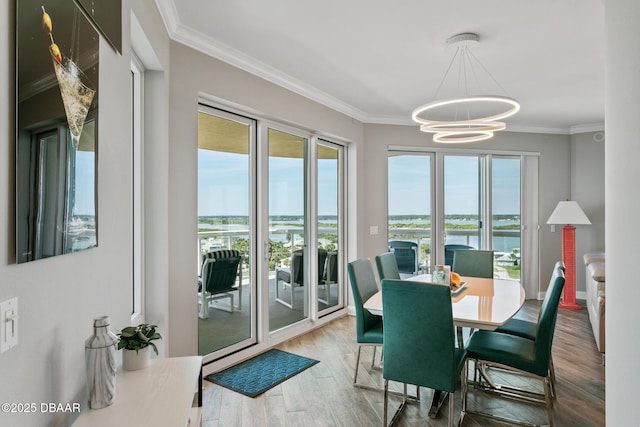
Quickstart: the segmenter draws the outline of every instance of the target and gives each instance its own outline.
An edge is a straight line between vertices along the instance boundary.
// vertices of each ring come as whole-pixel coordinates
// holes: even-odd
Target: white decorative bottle
[[[115,398],[116,384],[116,373],[117,369],[116,358],[118,337],[110,331],[110,320],[109,316],[103,316],[94,319],[94,333],[85,342],[85,354],[87,377],[87,384],[89,397],[88,402],[90,409],[96,409],[103,408],[112,404]]]

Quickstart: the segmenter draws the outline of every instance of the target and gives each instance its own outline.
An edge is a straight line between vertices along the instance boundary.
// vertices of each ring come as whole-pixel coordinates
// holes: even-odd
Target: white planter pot
[[[149,346],[137,351],[125,349],[123,351],[123,369],[129,371],[133,371],[147,368],[150,364],[150,351],[151,347]]]

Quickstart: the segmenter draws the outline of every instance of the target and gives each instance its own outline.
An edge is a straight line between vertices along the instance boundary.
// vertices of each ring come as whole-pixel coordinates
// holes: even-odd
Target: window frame
[[[145,286],[145,244],[144,221],[144,75],[145,69],[141,61],[132,50],[131,61],[132,85],[131,89],[132,113],[131,117],[132,133],[132,161],[131,165],[132,175],[132,294],[132,303],[131,324],[136,325],[145,322],[145,313],[146,309],[145,298],[146,293]]]

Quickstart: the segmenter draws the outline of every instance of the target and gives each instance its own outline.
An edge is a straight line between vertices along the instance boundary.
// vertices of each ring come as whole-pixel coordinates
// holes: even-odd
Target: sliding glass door
[[[255,277],[250,268],[254,262],[255,220],[254,187],[252,183],[255,179],[251,156],[255,149],[256,124],[254,120],[202,106],[198,118],[198,260],[194,260],[198,273],[198,331],[200,355],[229,353],[256,342],[256,318]]]
[[[225,356],[249,345],[269,339],[271,335],[281,336],[284,330],[303,331],[314,326],[311,322],[345,307],[344,272],[343,202],[344,192],[344,146],[287,126],[265,120],[261,121],[202,105],[198,117],[198,259],[193,261],[200,280],[193,287],[198,300],[199,352],[209,360]]]
[[[521,276],[521,259],[520,255],[521,249],[522,218],[521,211],[521,158],[514,156],[492,156],[491,161],[491,237],[492,247],[495,252],[495,262],[494,271],[502,277],[520,280]]]
[[[309,314],[309,259],[313,252],[308,247],[307,192],[307,162],[308,138],[269,128],[268,138],[269,234],[269,270],[274,272],[274,281],[270,280],[269,301],[276,301],[269,309],[269,330],[274,331],[307,318]]]
[[[343,210],[341,200],[343,193],[341,189],[343,170],[344,147],[319,139],[317,143],[317,243],[319,258],[326,253],[326,259],[323,267],[318,276],[317,309],[319,313],[327,313],[344,306],[343,275],[343,270],[339,267],[345,264],[344,255],[343,227],[342,214]]]
[[[454,250],[459,249],[485,249],[494,251],[494,272],[497,277],[519,280],[521,264],[521,207],[522,188],[521,155],[468,154],[460,152],[406,153],[391,151],[388,158],[388,186],[389,238],[390,246],[395,240],[413,241],[420,246],[420,260],[423,266],[438,264],[452,265]],[[427,269],[422,267],[416,274]],[[425,241],[431,241],[428,247]]]
[[[434,156],[430,154],[406,153],[390,153],[388,160],[388,231],[389,249],[406,254],[406,264],[401,260],[399,266],[403,275],[416,274],[421,271],[428,272],[432,259],[433,214],[432,210],[433,182],[433,166]],[[417,263],[408,258],[414,256],[417,248]]]
[[[481,165],[481,160],[478,156],[444,155],[444,186],[442,193],[444,200],[444,216],[443,229],[445,256],[445,265],[451,263],[452,250],[466,248],[480,249],[485,247],[482,237],[482,230],[483,222],[481,204],[484,200],[480,183]]]

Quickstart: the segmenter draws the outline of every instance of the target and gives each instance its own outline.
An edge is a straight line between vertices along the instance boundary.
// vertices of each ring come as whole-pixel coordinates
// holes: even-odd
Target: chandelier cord
[[[468,51],[468,55],[475,60],[475,62],[479,64],[481,68],[482,68],[501,91],[506,95],[507,93],[506,91],[503,87],[493,76],[490,72],[475,56],[470,50],[466,50]]]
[[[456,48],[456,52],[453,56],[442,79],[434,94],[433,99],[438,99],[438,96],[442,87],[447,79],[447,75],[448,76],[453,65],[460,52],[460,47]]]

